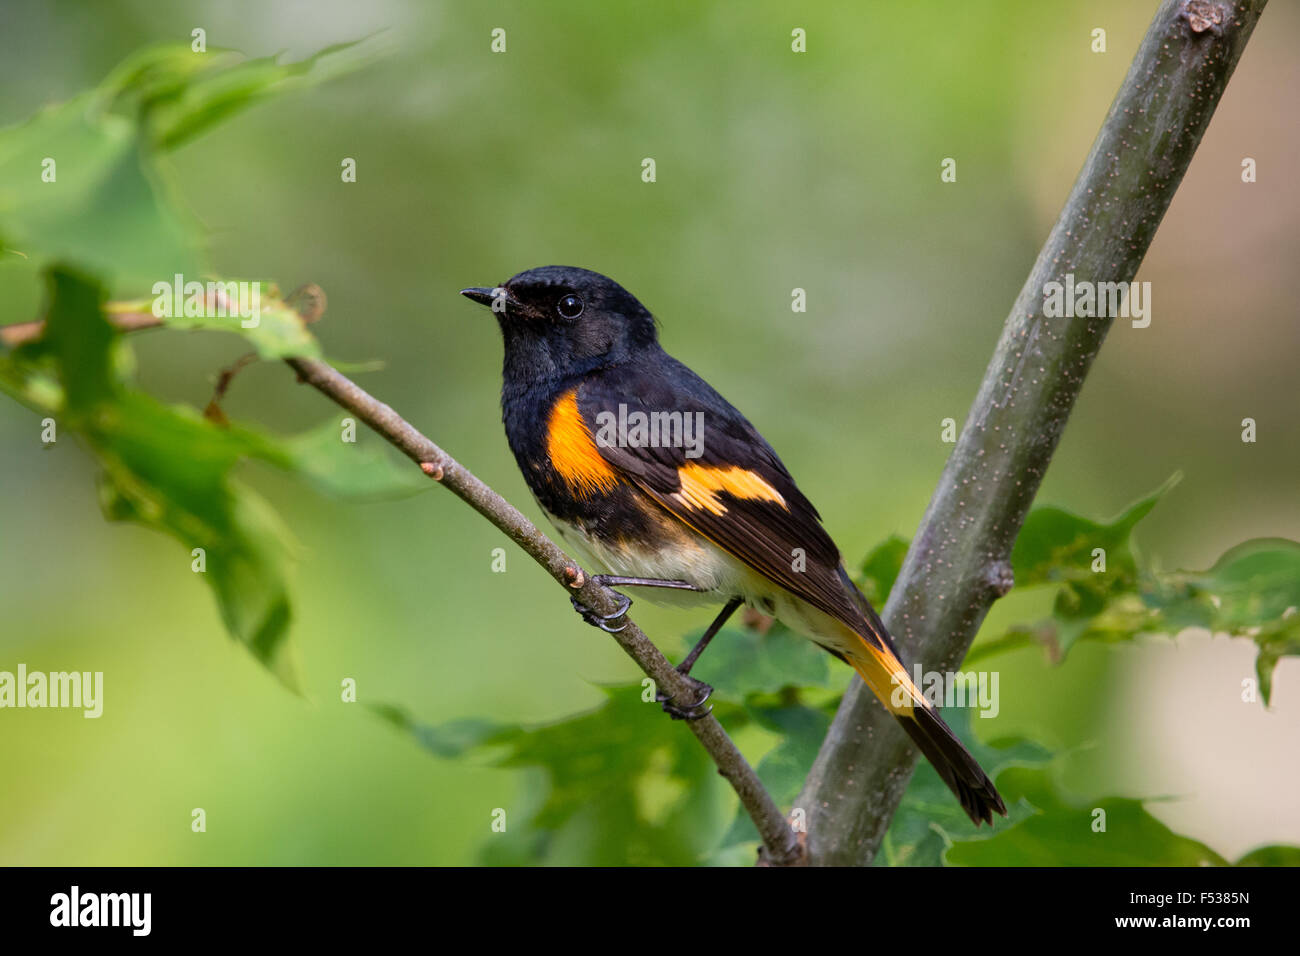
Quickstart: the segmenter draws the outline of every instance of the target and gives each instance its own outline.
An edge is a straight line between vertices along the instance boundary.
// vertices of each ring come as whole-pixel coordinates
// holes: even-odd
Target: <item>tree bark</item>
[[[1113,317],[1055,318],[1044,316],[1045,284],[1056,281],[1130,282],[1134,277],[1267,0],[1165,0],[1158,10],[1067,201],[1013,307],[973,405],[882,614],[908,660],[922,662],[926,670],[949,671],[959,666],[991,604],[1011,587],[1010,551]],[[805,809],[808,822],[807,861],[815,865],[864,865],[871,861],[908,783],[918,751],[856,677],[839,709],[795,806]]]

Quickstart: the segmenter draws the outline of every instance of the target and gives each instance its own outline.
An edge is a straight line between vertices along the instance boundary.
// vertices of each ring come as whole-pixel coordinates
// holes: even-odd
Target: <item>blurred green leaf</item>
[[[375,714],[396,728],[411,735],[420,746],[436,756],[446,759],[453,759],[465,756],[477,748],[506,743],[519,733],[518,729],[487,720],[465,719],[434,725],[422,724],[412,718],[406,710],[396,705],[383,703],[367,705]]]
[[[773,693],[787,686],[824,686],[829,678],[828,654],[810,641],[797,635],[774,620],[764,634],[749,628],[737,629],[727,628],[718,633],[693,671],[693,675],[714,687],[716,696],[742,702],[751,693]],[[690,635],[691,644],[702,635],[702,630]]]
[[[526,771],[521,780],[526,789],[517,802],[504,806],[506,829],[489,837],[483,856],[489,864],[608,865],[696,865],[706,856],[722,827],[726,805],[726,792],[706,751],[674,722],[666,719],[656,704],[643,702],[641,684],[603,688],[607,701],[595,710],[537,728],[509,727],[478,721],[461,721],[430,728],[411,721],[399,707],[374,708],[391,724],[412,734],[419,744],[441,757],[461,756],[479,749],[494,748],[496,764]]]
[[[1262,847],[1249,852],[1235,862],[1235,866],[1284,866],[1293,867],[1300,866],[1300,847],[1279,845]]]
[[[975,827],[930,763],[920,760],[881,845],[874,865],[905,866],[946,866],[948,850],[957,844],[988,839],[1030,816],[1034,810],[1026,804],[1009,798],[1004,787],[1002,791],[1008,803],[1008,818],[995,817],[994,825]],[[944,712],[945,719],[996,783],[1003,771],[1013,767],[1044,765],[1051,759],[1051,754],[1035,742],[1017,737],[992,745],[983,744],[970,730],[972,722],[969,708],[947,708]]]
[[[966,666],[1000,652],[1037,643],[1062,651],[1081,640],[1110,643],[1128,641],[1144,634],[1175,635],[1189,626],[1252,640],[1258,648],[1256,671],[1264,704],[1271,701],[1273,672],[1280,657],[1300,655],[1300,543],[1285,539],[1253,539],[1228,550],[1208,571],[1144,572],[1102,595],[1083,590],[1058,596],[1052,619],[1032,625],[1018,624],[1007,629],[995,639],[977,642],[965,660]],[[1072,639],[1058,646],[1063,632]],[[1069,604],[1068,612],[1061,612],[1062,602]]]
[[[1053,773],[1053,755],[1039,745],[1019,736],[987,746],[969,733],[970,710],[949,708],[944,715],[995,780],[1009,808],[1008,819],[996,818],[993,827],[975,827],[959,807],[932,767],[920,762],[880,849],[875,865],[1054,866],[1167,866],[1226,865],[1227,861],[1201,842],[1175,833],[1149,813],[1141,800],[1107,797],[1083,805],[1062,793]],[[1285,865],[1300,858],[1300,847],[1264,847],[1242,858],[1238,865]]]
[[[1091,570],[1095,548],[1106,550],[1106,575],[1133,577],[1136,573],[1136,565],[1129,541],[1134,526],[1154,508],[1161,498],[1181,481],[1181,474],[1175,474],[1155,491],[1139,500],[1110,522],[1096,522],[1059,508],[1047,506],[1034,508],[1027,518],[1013,548],[1012,561],[1016,586],[1021,587],[1064,581],[1088,580],[1096,573]]]
[[[1055,657],[1063,657],[1115,597],[1137,590],[1139,571],[1129,538],[1135,525],[1152,510],[1158,501],[1182,479],[1177,473],[1155,491],[1136,502],[1110,522],[1096,522],[1056,507],[1037,507],[1030,512],[1012,550],[1012,564],[1017,588],[1051,584],[1058,587],[1048,639]]]
[[[1172,866],[1227,865],[1223,858],[1200,842],[1177,834],[1149,814],[1140,800],[1107,797],[1081,806],[1067,799],[1058,791],[1049,768],[1014,768],[998,781],[1005,799],[1026,802],[1035,811],[1031,816],[983,841],[955,843],[946,853],[950,864],[977,866]]]
[[[399,459],[379,436],[366,435],[364,440],[343,441],[342,417],[325,421],[313,430],[286,439],[283,444],[293,467],[323,492],[341,498],[372,500],[413,495],[428,490],[433,484],[414,464],[405,459]]]
[[[198,224],[169,185],[159,152],[173,149],[229,116],[277,92],[320,80],[360,65],[367,58],[351,44],[340,44],[299,62],[280,64],[274,58],[246,60],[231,52],[193,53],[187,45],[149,48],[123,63],[96,89],[44,110],[23,124],[0,130],[0,250],[16,251],[43,266],[62,260],[94,274],[113,289],[150,287],[177,274],[196,279],[205,269]]]
[[[176,273],[196,275],[203,269],[192,220],[172,196],[141,148],[134,124],[129,119],[99,111],[95,94],[83,94],[64,104],[44,110],[22,125],[0,130],[0,248],[16,251],[42,266],[58,261],[73,263],[107,281],[119,280],[123,287],[146,284]],[[47,161],[53,161],[54,182],[42,181]]]
[[[240,336],[253,346],[259,357],[270,360],[291,357],[319,358],[322,350],[297,311],[283,300],[274,284],[260,281],[214,280],[203,282],[193,279],[194,291],[176,290],[174,278],[158,281],[154,288],[161,303],[159,311],[172,314],[155,315],[153,297],[108,304],[109,314],[153,314],[167,327],[177,329],[202,329],[231,332]]]
[[[1300,543],[1279,537],[1246,541],[1223,554],[1210,570],[1202,572],[1180,572],[1155,576],[1155,584],[1141,596],[1153,616],[1143,623],[1142,630],[1174,633],[1186,626],[1204,627],[1216,633],[1250,637],[1258,647],[1256,668],[1263,700],[1267,704],[1271,697],[1273,671],[1282,655],[1300,655]]]
[[[219,428],[188,408],[166,406],[118,381],[112,356],[119,337],[102,312],[103,291],[92,279],[56,268],[49,275],[49,305],[46,334],[39,345],[26,351],[48,358],[62,387],[62,404],[53,410],[62,425],[81,434],[104,468],[99,492],[103,509],[109,520],[130,520],[170,533],[189,549],[196,568],[201,554],[204,578],[213,589],[227,629],[288,687],[298,690],[296,669],[288,638],[290,611],[287,591],[288,535],[275,514],[260,498],[230,479],[230,471],[241,458],[258,457],[286,466],[290,461],[270,439],[241,428]]]
[[[193,52],[189,45],[163,45],[139,51],[118,67],[100,88],[119,110],[132,110],[147,130],[150,144],[163,152],[174,149],[242,110],[272,96],[306,85],[319,83],[363,66],[370,57],[360,47],[364,40],[332,45],[296,63],[281,63],[278,56],[248,59],[233,50],[215,49],[202,53]]]
[[[860,566],[860,573],[855,582],[873,606],[879,609],[884,606],[900,571],[909,546],[909,540],[893,534],[870,552]]]
[[[759,725],[780,736],[780,740],[758,763],[755,770],[777,805],[784,808],[793,804],[811,767],[831,722],[832,711],[807,706],[795,700],[778,703],[764,703],[756,700],[747,709]],[[743,808],[739,808],[719,848],[723,849],[745,843],[758,843],[759,836],[755,825]],[[734,722],[728,721],[727,726],[734,731]]]

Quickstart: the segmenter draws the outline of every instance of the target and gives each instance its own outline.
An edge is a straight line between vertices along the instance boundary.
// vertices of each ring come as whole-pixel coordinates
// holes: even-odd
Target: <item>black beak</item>
[[[480,304],[491,307],[495,296],[496,290],[492,288],[473,287],[461,290],[460,294]]]

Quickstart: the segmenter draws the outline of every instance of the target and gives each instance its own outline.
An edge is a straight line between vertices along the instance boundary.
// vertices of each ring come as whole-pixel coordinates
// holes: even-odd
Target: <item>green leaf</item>
[[[1135,525],[1153,509],[1160,499],[1182,479],[1178,472],[1157,489],[1133,504],[1110,522],[1095,521],[1056,507],[1036,507],[1030,512],[1012,550],[1012,563],[1017,590],[1047,585],[1057,589],[1051,618],[1034,625],[1018,624],[991,640],[981,636],[966,658],[967,665],[1006,650],[1038,643],[1047,647],[1053,660],[1060,661],[1077,641],[1097,627],[1099,618],[1120,600],[1139,591],[1140,570],[1130,539]]]
[[[506,743],[519,733],[518,729],[491,721],[476,719],[462,719],[439,725],[422,724],[412,718],[406,710],[396,705],[382,703],[367,705],[377,716],[403,732],[409,733],[421,747],[438,757],[446,759],[461,758],[478,748]]]
[[[900,571],[909,546],[909,540],[893,534],[870,552],[860,566],[860,573],[856,583],[873,606],[879,609],[884,606]]]
[[[1032,807],[1012,799],[1002,790],[1008,804],[1008,818],[996,817],[993,826],[976,827],[931,765],[924,760],[920,760],[883,840],[874,865],[907,866],[937,866],[946,864],[948,851],[957,844],[989,839],[1032,814]],[[996,783],[1002,771],[1015,767],[1044,765],[1051,757],[1050,752],[1026,738],[1014,738],[991,745],[984,744],[969,731],[972,721],[969,708],[949,708],[944,711],[945,719]]]
[[[1155,491],[1136,502],[1110,522],[1096,522],[1055,507],[1035,508],[1029,515],[1012,551],[1012,562],[1017,588],[1049,584],[1059,586],[1052,616],[1053,628],[1050,638],[1056,658],[1063,657],[1115,597],[1137,590],[1139,571],[1129,538],[1135,525],[1152,510],[1158,501],[1182,479],[1177,473]],[[1094,570],[1103,560],[1105,570]]]
[[[778,806],[788,807],[793,804],[811,767],[831,722],[831,711],[802,705],[796,701],[769,705],[754,700],[747,709],[760,726],[781,736],[779,742],[760,760],[755,769],[760,779]],[[732,823],[719,849],[759,841],[759,835],[754,823],[742,807],[738,809]],[[727,725],[731,730],[734,723],[728,720]]]
[[[1293,867],[1300,866],[1300,847],[1279,845],[1261,847],[1249,852],[1235,862],[1234,866],[1282,866]]]
[[[703,860],[724,823],[726,792],[709,757],[692,736],[664,717],[657,704],[643,702],[641,684],[604,688],[606,702],[595,710],[540,727],[527,728],[461,721],[429,729],[413,722],[398,708],[383,708],[381,715],[439,756],[459,756],[492,747],[497,765],[522,770],[523,795],[505,807],[507,827],[490,837],[483,856],[491,864],[694,865]]]
[[[1135,525],[1150,512],[1163,496],[1181,481],[1181,474],[1176,473],[1159,488],[1136,502],[1110,522],[1096,522],[1056,507],[1039,507],[1032,510],[1016,540],[1011,557],[1017,587],[1082,579],[1092,575],[1093,551],[1098,547],[1106,550],[1107,574],[1134,573],[1135,564],[1128,540]]]
[[[195,223],[174,199],[141,148],[134,123],[127,118],[101,112],[95,94],[86,94],[44,111],[22,125],[0,130],[0,248],[16,251],[43,266],[59,261],[70,262],[106,280],[118,280],[123,287],[145,284],[175,273],[198,274],[203,264],[195,240]],[[54,182],[42,181],[46,160],[53,160]]]
[[[297,311],[283,300],[275,284],[253,280],[187,280],[178,289],[176,277],[158,281],[153,287],[156,297],[111,303],[108,307],[109,314],[142,314],[155,316],[168,328],[224,331],[239,335],[253,346],[260,358],[269,360],[293,357],[319,358],[322,350]]]
[[[119,66],[98,88],[43,111],[25,123],[0,130],[0,250],[16,251],[42,266],[64,261],[92,273],[116,290],[139,289],[179,274],[193,280],[204,272],[205,260],[198,239],[199,225],[170,187],[160,153],[177,147],[218,122],[272,94],[355,68],[367,59],[351,44],[340,44],[297,63],[279,64],[274,58],[246,60],[230,52],[194,53],[185,45],[146,49]]]
[[[164,45],[142,50],[120,65],[103,84],[101,94],[112,97],[116,108],[134,110],[147,130],[150,143],[161,151],[173,150],[237,113],[272,96],[297,88],[322,82],[365,65],[371,56],[359,47],[365,40],[334,45],[296,63],[281,63],[278,56],[248,60],[235,51],[216,49],[197,54],[185,45]]]
[[[1140,800],[1110,797],[1079,804],[1061,795],[1048,768],[1015,768],[1003,775],[999,784],[1006,799],[1026,802],[1035,812],[1013,826],[982,841],[958,842],[946,852],[949,864],[979,866],[1175,866],[1225,865],[1227,861],[1201,842],[1176,834],[1148,813]]]
[[[356,441],[344,441],[341,417],[323,422],[317,428],[285,440],[284,447],[291,461],[291,467],[304,476],[323,492],[341,498],[372,500],[413,495],[428,490],[433,484],[413,463],[397,457],[378,436],[368,435]]]
[[[1279,537],[1249,540],[1227,551],[1209,570],[1201,572],[1179,572],[1156,576],[1154,586],[1143,593],[1144,605],[1154,613],[1143,625],[1141,630],[1174,633],[1186,626],[1204,627],[1216,633],[1250,637],[1258,647],[1256,668],[1264,703],[1270,702],[1273,671],[1282,655],[1300,655],[1300,543]]]
[[[1020,736],[984,746],[967,731],[972,721],[968,710],[949,708],[944,715],[996,782],[1010,810],[1008,819],[996,818],[993,827],[974,827],[931,767],[923,761],[916,770],[875,861],[877,865],[1056,866],[1162,866],[1224,865],[1228,862],[1204,844],[1173,832],[1148,812],[1143,801],[1112,796],[1084,803],[1065,796],[1056,782],[1054,757],[1039,745]],[[1293,865],[1300,857],[1300,847],[1264,847],[1242,858],[1237,865]]]
[[[828,654],[810,641],[796,634],[774,620],[765,634],[749,628],[725,629],[718,633],[694,670],[694,675],[714,687],[716,696],[740,702],[752,693],[773,693],[787,686],[824,686],[829,679]],[[702,630],[691,635],[692,643],[702,635]]]
[[[271,439],[248,429],[217,427],[190,408],[166,406],[126,385],[120,378],[121,363],[114,359],[120,338],[102,313],[102,289],[91,280],[65,269],[53,269],[49,277],[50,304],[44,340],[22,352],[31,361],[48,363],[61,385],[60,405],[52,410],[64,426],[81,434],[104,468],[100,489],[102,509],[110,520],[131,520],[165,532],[181,541],[215,593],[226,628],[287,686],[297,691],[296,664],[288,640],[290,613],[286,581],[289,558],[289,535],[268,505],[229,476],[241,459],[254,456],[286,467],[291,461]]]

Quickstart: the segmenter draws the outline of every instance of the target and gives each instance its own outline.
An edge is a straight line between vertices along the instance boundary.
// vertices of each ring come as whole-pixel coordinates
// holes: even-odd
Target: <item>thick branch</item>
[[[1044,285],[1072,273],[1076,281],[1132,281],[1267,0],[1165,0],[1155,17],[1060,216],[1015,303],[972,408],[917,533],[883,615],[910,658],[931,670],[948,671],[960,664],[992,602],[1010,588],[1010,552],[1089,369],[1110,326],[1111,318],[1051,318],[1043,316]],[[808,860],[815,865],[861,865],[871,861],[908,782],[917,751],[856,677],[843,701],[796,804],[808,812]]]
[[[620,604],[614,592],[590,580],[583,571],[519,511],[383,403],[325,363],[306,359],[287,359],[300,378],[361,419],[433,477],[504,532],[583,604],[601,614],[613,614]],[[798,862],[802,851],[789,824],[752,769],[713,715],[685,722],[713,758],[721,774],[731,784],[762,837],[768,862],[785,865]],[[680,700],[691,700],[692,690],[681,675],[629,617],[625,630],[611,635],[663,692]]]

